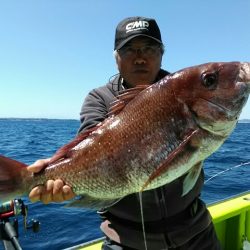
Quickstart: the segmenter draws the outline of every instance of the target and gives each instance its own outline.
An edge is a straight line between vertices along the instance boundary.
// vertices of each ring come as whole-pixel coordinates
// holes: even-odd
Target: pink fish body
[[[189,192],[199,174],[201,163],[221,146],[234,129],[242,109],[247,100],[250,89],[250,63],[231,62],[229,63],[210,63],[187,68],[167,76],[155,84],[148,86],[142,86],[129,90],[121,96],[112,109],[110,117],[93,129],[80,136],[70,143],[63,147],[53,156],[50,165],[41,173],[35,176],[27,172],[25,164],[19,163],[0,155],[0,201],[26,194],[35,186],[46,182],[46,180],[59,178],[72,187],[73,191],[79,195],[84,195],[99,200],[113,200],[134,193],[155,188],[170,182],[187,173],[183,188],[183,195]]]

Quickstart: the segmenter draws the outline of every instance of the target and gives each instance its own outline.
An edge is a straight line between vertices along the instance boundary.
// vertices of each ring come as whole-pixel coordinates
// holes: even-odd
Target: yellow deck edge
[[[249,193],[245,193],[242,195],[230,198],[220,202],[209,205],[208,204],[208,209],[212,215],[213,221],[216,225],[216,223],[232,217],[243,212],[244,211],[250,210],[250,191]]]
[[[219,239],[221,243],[223,249],[228,250],[241,250],[243,246],[243,240],[247,239],[250,240],[250,191],[233,197],[208,206],[210,212],[214,223],[216,232]]]

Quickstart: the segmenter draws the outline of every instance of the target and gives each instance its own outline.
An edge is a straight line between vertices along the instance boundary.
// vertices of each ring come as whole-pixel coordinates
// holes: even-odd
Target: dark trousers
[[[190,241],[181,246],[174,248],[167,248],[170,250],[217,250],[221,250],[222,249],[216,235],[213,224],[211,223],[206,229],[197,235],[193,237]],[[113,241],[107,238],[104,242],[102,246],[102,250],[144,250],[142,249],[135,249],[124,246]],[[168,250],[166,249],[147,249],[150,250]]]

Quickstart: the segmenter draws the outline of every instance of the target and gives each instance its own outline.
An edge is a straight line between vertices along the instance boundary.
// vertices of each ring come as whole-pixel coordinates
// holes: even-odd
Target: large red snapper
[[[133,193],[158,187],[170,182],[187,173],[183,187],[183,196],[191,190],[199,174],[202,162],[222,145],[235,127],[242,109],[247,100],[250,89],[250,63],[231,62],[229,63],[209,63],[184,69],[167,76],[155,84],[148,86],[140,86],[121,95],[111,111],[111,116],[92,130],[80,135],[74,140],[57,151],[47,168],[39,174],[33,175],[26,170],[26,165],[0,155],[0,200],[4,201],[19,195],[28,194],[32,187],[46,182],[46,180],[59,178],[72,187],[73,191],[78,195],[82,195],[92,198],[85,200],[87,204],[91,199],[98,200],[112,200]]]

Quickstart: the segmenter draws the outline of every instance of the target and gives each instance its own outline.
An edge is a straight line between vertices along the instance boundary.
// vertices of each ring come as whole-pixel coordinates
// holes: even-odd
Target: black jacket
[[[185,176],[179,178],[171,183],[156,189],[148,191],[142,192],[143,209],[143,213],[147,235],[149,249],[165,249],[169,246],[176,246],[181,245],[186,242],[195,235],[205,229],[211,222],[211,218],[203,202],[198,199],[203,185],[204,175],[202,171],[193,189],[186,195],[182,198],[182,187]],[[141,214],[138,194],[132,194],[125,197],[108,209],[100,212],[103,218],[112,222],[112,228],[116,230],[120,237],[122,244],[134,248],[140,249],[144,247],[142,231]],[[105,85],[91,91],[87,96],[82,106],[80,115],[81,123],[79,133],[87,129],[94,126],[105,119],[111,104],[116,98],[122,88],[127,87],[121,85],[120,77],[118,74],[114,79]],[[168,72],[161,70],[157,80],[168,74]]]

